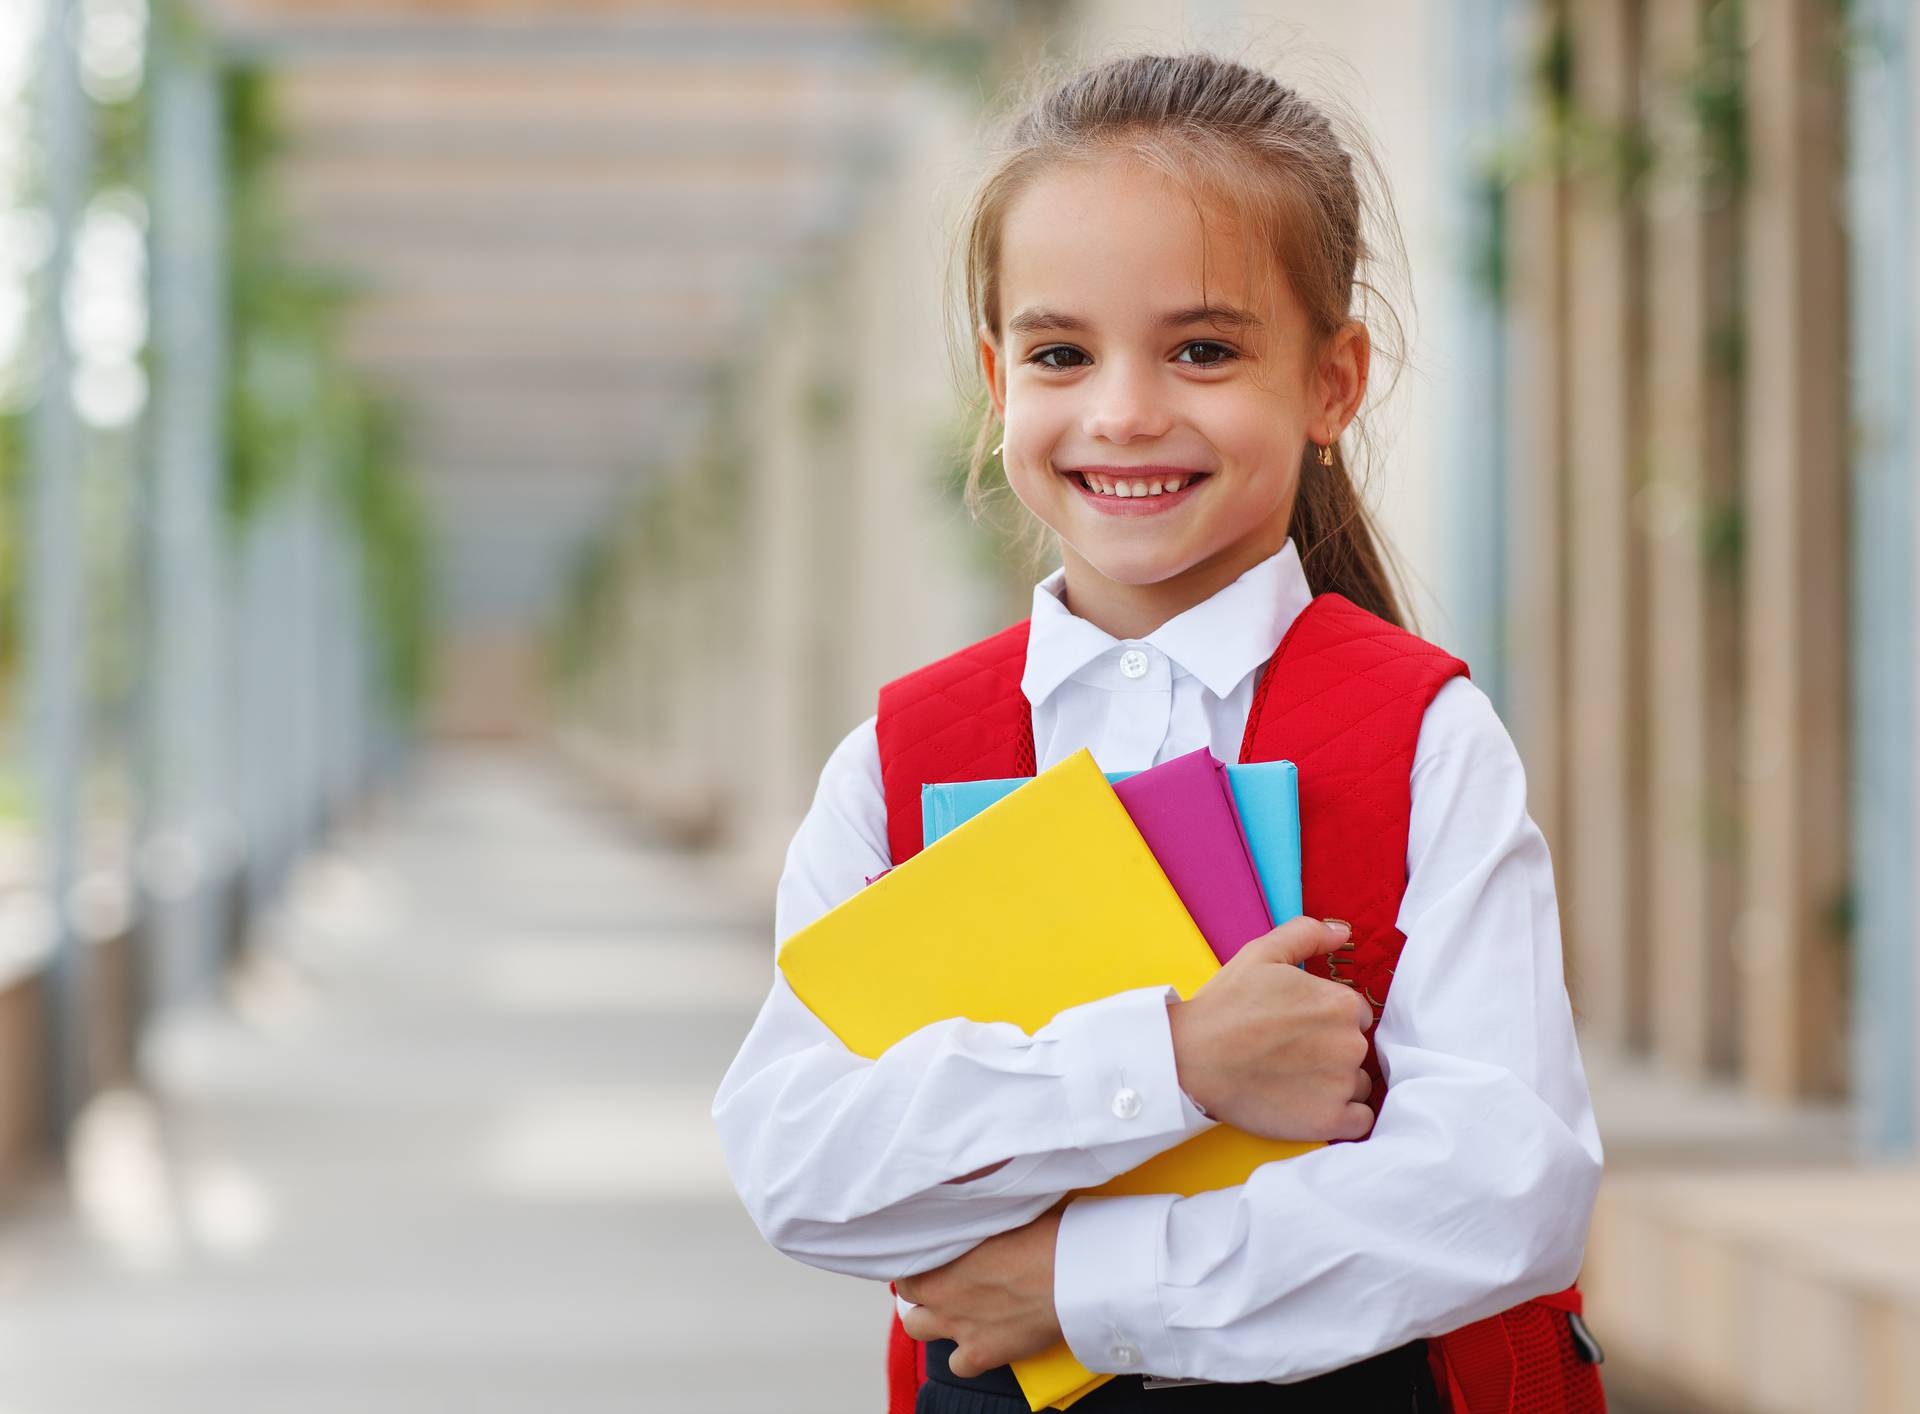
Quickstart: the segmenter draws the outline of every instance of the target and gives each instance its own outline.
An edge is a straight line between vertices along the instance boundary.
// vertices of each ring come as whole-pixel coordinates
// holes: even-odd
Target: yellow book
[[[795,992],[854,1053],[872,1058],[925,1025],[957,1016],[984,1022],[1012,1022],[1031,1034],[1067,1008],[1141,986],[1172,985],[1182,998],[1190,997],[1220,966],[1089,751],[1082,750],[1009,794],[783,942],[777,962]],[[1223,1125],[1208,1130],[1093,1190],[1091,1196],[1170,1192],[1184,1196],[1240,1184],[1260,1165],[1319,1146],[1259,1139]],[[1078,1363],[1064,1343],[1012,1367],[1032,1408],[1065,1407],[1106,1380]]]

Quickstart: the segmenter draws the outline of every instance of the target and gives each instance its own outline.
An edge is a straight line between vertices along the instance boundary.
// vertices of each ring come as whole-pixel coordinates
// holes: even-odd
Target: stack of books
[[[1084,749],[1032,779],[931,784],[922,793],[926,848],[783,942],[777,962],[797,995],[856,1054],[872,1057],[926,1025],[956,1017],[1038,1030],[1064,1009],[1138,987],[1169,984],[1188,998],[1242,945],[1301,912],[1297,780],[1290,762],[1223,766],[1203,749],[1140,773],[1103,774]],[[1192,1194],[1241,1184],[1258,1166],[1320,1146],[1257,1138],[1223,1124],[1204,1131],[1086,1194]],[[1013,1366],[1031,1409],[1066,1408],[1111,1377],[1088,1372],[1063,1344]]]

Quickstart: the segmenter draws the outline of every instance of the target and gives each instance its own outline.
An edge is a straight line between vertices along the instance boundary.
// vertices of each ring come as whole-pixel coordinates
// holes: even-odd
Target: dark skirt
[[[1248,1414],[1439,1414],[1442,1409],[1428,1367],[1424,1341],[1417,1341],[1365,1361],[1304,1381],[1288,1384],[1205,1384],[1146,1389],[1141,1375],[1117,1376],[1073,1405],[1067,1414],[1176,1414],[1177,1410]],[[1004,1366],[963,1382],[949,1373],[946,1365],[955,1343],[936,1339],[927,1344],[928,1379],[919,1392],[914,1414],[1029,1414],[1010,1369]]]

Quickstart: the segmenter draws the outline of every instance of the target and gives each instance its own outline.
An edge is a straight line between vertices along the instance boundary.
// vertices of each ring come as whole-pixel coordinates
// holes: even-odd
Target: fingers
[[[1363,1138],[1369,1133],[1373,1125],[1374,1117],[1372,1110],[1365,1104],[1354,1102],[1346,1106],[1338,1132],[1331,1137],[1336,1139],[1355,1140]]]
[[[1352,1098],[1356,1102],[1365,1102],[1369,1097],[1371,1090],[1371,1077],[1363,1070],[1357,1073]]]
[[[1345,945],[1351,938],[1351,926],[1342,920],[1318,920],[1304,915],[1285,923],[1248,946],[1261,948],[1261,956],[1271,961],[1293,964],[1303,963],[1314,956],[1332,952]]]
[[[915,1305],[913,1309],[903,1314],[901,1318],[903,1329],[910,1338],[922,1342],[936,1339],[957,1337],[927,1306]],[[956,1348],[949,1354],[948,1368],[958,1378],[971,1379],[1004,1362],[998,1361],[987,1363],[975,1358],[967,1344],[956,1344]]]
[[[1374,1016],[1371,1006],[1357,994],[1350,994],[1355,1008],[1356,1023],[1362,1034],[1368,1031],[1374,1026]]]
[[[902,1326],[908,1336],[922,1342],[939,1337],[942,1333],[937,1319],[928,1307],[917,1305],[901,1316]]]

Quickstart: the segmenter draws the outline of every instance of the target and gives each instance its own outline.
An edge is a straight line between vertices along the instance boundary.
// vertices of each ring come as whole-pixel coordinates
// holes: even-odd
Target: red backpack
[[[1353,923],[1355,945],[1341,975],[1381,1013],[1405,937],[1395,926],[1405,885],[1413,758],[1425,708],[1446,681],[1467,673],[1466,664],[1335,594],[1321,594],[1298,616],[1258,679],[1239,756],[1243,762],[1289,759],[1299,768],[1304,909],[1309,915],[1336,914]],[[877,728],[893,863],[901,863],[923,847],[919,793],[924,782],[1032,776],[1036,763],[1029,704],[1021,691],[1030,623],[1024,622],[894,681],[880,692]],[[1577,1288],[1539,1298],[1427,1342],[1437,1385],[1457,1414],[1603,1414],[1605,1401],[1590,1339],[1575,1323],[1581,1304]],[[889,1414],[910,1414],[925,1376],[925,1346],[907,1336],[896,1312],[888,1350]],[[1377,1112],[1385,1091],[1370,1036],[1365,1066],[1374,1083],[1370,1102]],[[1314,958],[1308,970],[1327,977],[1326,958]]]

